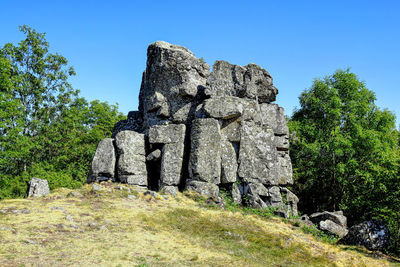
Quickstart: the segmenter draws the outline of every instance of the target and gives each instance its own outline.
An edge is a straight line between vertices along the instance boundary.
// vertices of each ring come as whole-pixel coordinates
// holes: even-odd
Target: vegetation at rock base
[[[356,75],[348,70],[339,70],[332,75],[324,78],[315,80],[311,88],[303,92],[299,98],[300,102],[300,109],[296,110],[288,123],[292,133],[291,157],[294,168],[295,181],[294,186],[295,193],[300,197],[299,209],[306,213],[314,212],[320,210],[336,210],[341,209],[349,219],[350,225],[372,218],[379,219],[387,223],[390,228],[391,236],[390,252],[400,254],[400,166],[399,133],[395,127],[395,116],[389,111],[379,109],[375,103],[376,98],[374,93],[366,87],[365,83],[360,81]]]
[[[358,247],[339,246],[319,241],[313,235],[302,232],[301,228],[274,216],[268,217],[247,212],[237,211],[208,206],[195,193],[179,194],[177,198],[162,195],[146,194],[144,189],[133,186],[105,183],[101,183],[102,191],[94,191],[90,184],[74,191],[62,188],[54,190],[50,196],[41,198],[4,200],[0,201],[0,266],[63,266],[68,265],[91,266],[398,266],[395,260],[382,254],[370,252]]]
[[[34,176],[47,179],[51,188],[64,187],[80,187],[86,179],[89,166],[98,142],[103,138],[110,135],[115,122],[120,120],[123,116],[117,111],[119,107],[98,101],[89,102],[79,96],[79,91],[72,88],[67,78],[75,74],[74,68],[68,66],[67,59],[58,54],[49,53],[49,46],[44,33],[39,33],[27,26],[22,26],[19,30],[25,34],[25,38],[17,46],[9,43],[0,48],[0,199],[25,196],[26,188],[26,182]]]

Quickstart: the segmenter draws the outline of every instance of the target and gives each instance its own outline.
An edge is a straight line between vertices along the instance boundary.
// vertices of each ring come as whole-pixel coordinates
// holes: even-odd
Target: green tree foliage
[[[79,92],[73,89],[68,80],[70,76],[75,75],[74,69],[68,66],[68,62],[62,55],[49,53],[49,46],[44,33],[39,33],[25,25],[19,28],[27,37],[16,46],[9,42],[0,48],[0,173],[0,198],[24,196],[26,189],[26,183],[32,176],[36,176],[48,179],[51,188],[62,186],[69,187],[77,187],[85,181],[92,156],[99,141],[106,136],[110,136],[114,123],[122,118],[116,106],[96,101],[89,103],[84,99],[79,97]]]
[[[324,79],[316,79],[311,88],[303,92],[299,98],[301,108],[295,111],[289,123],[293,138],[292,139],[291,155],[294,167],[295,185],[294,189],[300,198],[299,209],[306,213],[314,212],[318,210],[335,210],[342,209],[348,217],[350,223],[356,223],[365,219],[376,218],[386,221],[389,225],[392,233],[392,239],[391,250],[399,254],[400,200],[400,183],[399,172],[400,168],[399,141],[398,132],[395,128],[395,116],[389,111],[379,109],[375,104],[376,99],[374,93],[366,88],[365,83],[360,81],[356,75],[348,70],[344,71],[340,70]]]

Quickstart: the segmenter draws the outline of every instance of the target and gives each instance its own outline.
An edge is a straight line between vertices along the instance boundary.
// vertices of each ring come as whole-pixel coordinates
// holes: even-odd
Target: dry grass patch
[[[176,198],[143,194],[143,189],[127,186],[117,190],[114,185],[106,184],[103,191],[93,191],[89,185],[83,187],[75,197],[68,189],[55,190],[49,197],[30,200],[20,199],[0,201],[0,232],[0,266],[233,266],[390,266],[390,262],[383,258],[364,252],[350,250],[346,247],[335,246],[317,241],[313,236],[304,233],[292,225],[275,218],[266,219],[259,216],[227,211],[215,208],[208,208],[181,194]]]

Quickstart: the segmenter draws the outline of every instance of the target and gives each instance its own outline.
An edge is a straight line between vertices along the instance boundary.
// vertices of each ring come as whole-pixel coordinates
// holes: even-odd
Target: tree
[[[24,196],[26,189],[26,181],[33,176],[37,176],[48,179],[51,188],[55,188],[60,186],[73,187],[79,186],[85,181],[90,163],[98,142],[103,138],[110,135],[115,122],[123,118],[117,106],[95,101],[89,103],[84,99],[79,97],[79,91],[74,89],[68,81],[69,76],[75,75],[74,69],[68,65],[68,61],[62,55],[49,53],[49,43],[45,40],[45,33],[39,33],[27,26],[21,26],[19,30],[27,36],[16,46],[9,42],[0,48],[0,175],[0,198]]]
[[[289,127],[296,137],[292,140],[291,155],[294,168],[295,184],[295,190],[300,199],[299,208],[304,212],[309,213],[318,210],[334,210],[343,209],[351,224],[371,217],[383,219],[398,231],[400,210],[398,200],[400,189],[399,167],[400,161],[398,146],[399,138],[395,126],[395,116],[389,111],[379,109],[375,104],[376,99],[374,93],[366,88],[365,83],[360,81],[356,75],[348,70],[344,71],[340,70],[330,76],[315,80],[311,88],[303,92],[299,98],[301,108],[295,111],[289,123]]]

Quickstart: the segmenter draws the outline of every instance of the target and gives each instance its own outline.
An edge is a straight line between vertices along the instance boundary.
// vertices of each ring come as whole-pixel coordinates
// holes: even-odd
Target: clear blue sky
[[[147,45],[155,41],[160,40],[185,46],[211,65],[215,60],[223,59],[235,64],[244,65],[251,62],[258,64],[270,72],[279,91],[277,103],[284,107],[287,114],[291,115],[293,108],[298,106],[298,97],[302,90],[310,86],[314,78],[332,74],[336,69],[349,67],[376,93],[378,106],[392,110],[400,118],[400,1],[306,1],[168,1],[35,1],[1,0],[0,33],[0,44],[18,41],[24,37],[18,30],[18,25],[26,24],[46,34],[52,51],[64,55],[75,68],[78,75],[71,80],[74,87],[81,90],[82,95],[90,100],[97,99],[111,103],[119,103],[122,113],[137,109],[139,91],[142,72],[145,68]]]

